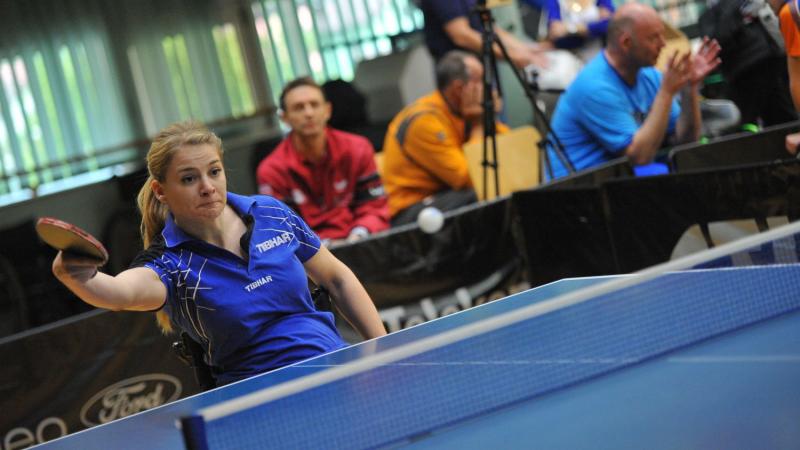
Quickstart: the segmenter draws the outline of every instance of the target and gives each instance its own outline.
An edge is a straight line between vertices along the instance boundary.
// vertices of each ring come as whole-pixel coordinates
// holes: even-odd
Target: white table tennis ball
[[[444,221],[443,213],[437,208],[432,206],[428,206],[421,210],[417,218],[417,222],[420,228],[423,231],[430,234],[438,232],[442,228]]]

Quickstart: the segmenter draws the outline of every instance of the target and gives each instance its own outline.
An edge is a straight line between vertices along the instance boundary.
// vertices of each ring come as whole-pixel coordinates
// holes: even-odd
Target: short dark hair
[[[456,80],[468,80],[469,76],[466,64],[464,59],[475,56],[470,53],[460,50],[451,50],[440,59],[436,65],[436,84],[438,90],[443,90],[451,83]]]
[[[321,86],[316,83],[311,77],[307,76],[303,76],[295,79],[286,84],[281,93],[279,99],[279,103],[280,109],[285,111],[286,107],[285,100],[286,95],[291,91],[295,89],[300,87],[307,86],[315,88],[321,92],[324,100],[327,101],[327,98],[324,91]]]

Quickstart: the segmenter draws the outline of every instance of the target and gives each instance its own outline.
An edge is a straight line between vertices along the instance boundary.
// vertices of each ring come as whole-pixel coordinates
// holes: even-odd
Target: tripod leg
[[[493,85],[498,79],[497,64],[493,48],[499,40],[494,34],[493,21],[491,14],[485,6],[476,8],[482,23],[482,46],[481,59],[483,67],[483,96],[482,100],[483,116],[483,153],[482,170],[483,187],[482,200],[489,199],[488,190],[488,174],[490,167],[493,171],[494,179],[495,196],[500,196],[496,135],[496,123],[493,94]],[[489,155],[491,143],[491,157]]]

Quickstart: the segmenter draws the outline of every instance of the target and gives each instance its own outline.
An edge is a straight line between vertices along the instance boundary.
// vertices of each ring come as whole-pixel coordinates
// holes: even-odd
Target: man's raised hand
[[[716,39],[711,39],[704,37],[700,46],[696,52],[692,55],[691,62],[691,75],[690,82],[695,86],[702,82],[708,74],[718,67],[721,62],[719,55],[721,48]]]

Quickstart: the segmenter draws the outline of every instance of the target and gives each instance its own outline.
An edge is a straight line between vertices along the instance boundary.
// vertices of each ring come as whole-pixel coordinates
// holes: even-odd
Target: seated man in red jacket
[[[331,114],[331,106],[320,87],[312,79],[303,77],[288,83],[280,96],[281,120],[291,128],[291,132],[257,167],[257,181],[260,193],[278,198],[294,209],[323,240],[355,240],[389,227],[389,215],[387,201],[374,159],[374,149],[366,138],[330,128],[326,126]]]

